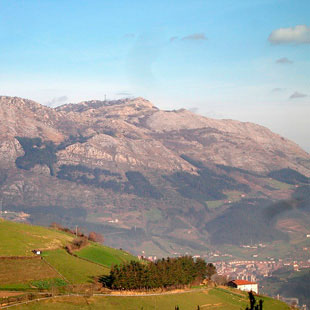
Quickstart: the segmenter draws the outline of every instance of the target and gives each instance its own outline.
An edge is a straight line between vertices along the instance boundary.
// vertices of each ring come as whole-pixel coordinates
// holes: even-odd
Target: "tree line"
[[[127,264],[112,266],[109,276],[103,276],[100,280],[105,287],[118,290],[132,290],[141,289],[145,290],[159,288],[180,288],[197,283],[198,284],[202,282],[206,277],[209,278],[216,273],[216,267],[212,264],[207,264],[203,259],[199,258],[195,260],[190,256],[182,256],[184,257],[162,259],[155,262],[144,263],[133,261]]]

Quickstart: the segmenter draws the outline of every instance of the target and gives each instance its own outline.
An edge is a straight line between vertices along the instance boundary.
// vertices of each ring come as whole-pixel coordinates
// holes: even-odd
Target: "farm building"
[[[245,280],[233,280],[229,282],[228,285],[229,286],[239,289],[243,291],[251,291],[257,293],[258,293],[258,284],[254,282],[252,282]]]
[[[35,255],[40,255],[43,253],[41,252],[43,251],[39,250],[34,249],[33,251],[32,249],[32,253],[37,254]]]

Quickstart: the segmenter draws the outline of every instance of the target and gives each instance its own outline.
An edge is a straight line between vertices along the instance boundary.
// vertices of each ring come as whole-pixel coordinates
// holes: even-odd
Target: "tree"
[[[226,276],[225,275],[221,275],[215,274],[211,277],[211,280],[217,285],[226,285],[228,282],[228,280]]]
[[[206,269],[207,269],[206,273],[206,277],[210,280],[213,275],[216,274],[216,268],[212,263],[208,263]]]
[[[246,307],[246,310],[263,310],[263,300],[259,300],[259,302],[260,303],[256,304],[256,300],[252,291],[251,291],[247,294],[249,294],[250,306],[250,308]]]
[[[51,228],[56,229],[62,230],[63,229],[62,225],[56,222],[52,222],[50,225]]]
[[[88,238],[88,240],[95,242],[102,243],[104,242],[104,236],[101,234],[94,232],[90,232]]]

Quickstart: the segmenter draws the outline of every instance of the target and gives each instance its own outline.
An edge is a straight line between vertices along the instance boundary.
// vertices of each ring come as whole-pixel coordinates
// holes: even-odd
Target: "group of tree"
[[[224,173],[216,173],[210,169],[205,167],[197,170],[197,174],[192,174],[188,172],[179,171],[170,175],[163,175],[164,178],[171,183],[182,196],[190,199],[194,199],[200,202],[204,202],[210,200],[218,200],[228,198],[222,191],[229,190],[237,190],[243,192],[249,192],[249,186],[238,182],[236,180]]]
[[[133,261],[127,264],[114,266],[111,268],[110,275],[101,277],[101,282],[108,288],[119,290],[133,290],[142,289],[144,290],[160,288],[181,288],[189,285],[201,283],[206,277],[209,278],[216,272],[216,270],[213,264],[207,264],[204,260],[199,258],[195,260],[189,256],[182,256],[184,257],[162,259],[155,262],[144,263]]]
[[[76,239],[74,239],[76,244],[80,243],[80,242],[76,240],[81,240],[83,239],[88,240],[94,242],[103,243],[104,241],[104,236],[101,234],[93,231],[88,233],[88,235],[80,230],[79,228],[73,229],[71,229],[67,227],[65,227],[58,223],[54,222],[50,224],[50,228],[51,227],[55,229],[63,231],[67,233],[72,234],[76,236]]]
[[[15,163],[18,168],[26,170],[30,170],[32,168],[36,165],[44,165],[48,166],[51,175],[54,175],[54,170],[53,165],[57,162],[56,149],[55,144],[51,141],[42,141],[40,137],[34,138],[20,137],[16,137],[22,147],[24,151],[24,155],[17,157]]]
[[[310,178],[309,178],[295,170],[289,168],[286,168],[278,170],[274,171],[272,171],[267,175],[270,177],[281,182],[287,183],[288,184],[292,184],[292,185],[304,183],[305,184],[309,183]]]
[[[57,173],[57,178],[62,179],[68,180],[72,182],[78,183],[105,189],[110,189],[116,192],[123,192],[135,195],[141,197],[147,197],[155,199],[159,199],[163,196],[158,189],[150,183],[150,182],[141,172],[137,171],[127,171],[125,174],[128,181],[122,181],[122,177],[119,173],[115,173],[105,169],[95,168],[91,168],[80,164],[78,165],[61,165]]]
[[[252,291],[251,291],[247,294],[249,294],[250,307],[246,307],[246,310],[263,310],[263,300],[259,300],[258,304],[256,300],[256,299]]]
[[[78,165],[61,165],[57,174],[57,178],[71,181],[76,183],[83,184],[90,186],[93,186],[99,188],[110,189],[115,192],[119,192],[122,188],[122,184],[119,180],[121,179],[121,175],[117,173],[110,172],[109,170],[97,168],[91,168],[80,164]]]

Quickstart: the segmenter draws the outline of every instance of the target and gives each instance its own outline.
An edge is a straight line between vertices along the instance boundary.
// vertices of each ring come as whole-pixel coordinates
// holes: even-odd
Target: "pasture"
[[[95,296],[87,298],[85,297],[62,297],[44,301],[31,303],[14,308],[18,310],[70,310],[77,309],[82,310],[87,309],[98,310],[100,309],[111,310],[174,310],[177,304],[180,310],[196,310],[199,304],[201,310],[205,310],[209,309],[216,310],[236,310],[245,309],[248,304],[247,294],[234,290],[216,288],[212,289],[208,289],[196,291],[155,296],[137,296],[133,297],[125,296]],[[287,310],[290,308],[281,302],[264,297],[264,308],[270,310]]]
[[[112,267],[110,266],[128,262],[132,260],[136,260],[138,258],[124,251],[119,250],[93,243],[85,247],[78,251],[73,252],[79,257],[84,258],[107,267]]]

